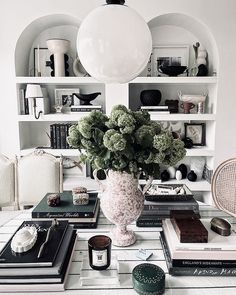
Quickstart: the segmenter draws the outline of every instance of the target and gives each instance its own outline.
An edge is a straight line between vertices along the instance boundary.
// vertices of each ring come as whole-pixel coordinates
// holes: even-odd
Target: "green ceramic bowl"
[[[145,263],[138,265],[133,269],[132,274],[132,278],[134,290],[139,294],[142,295],[160,295],[164,293],[165,289],[165,274],[163,270],[159,267],[153,264],[149,263]]]

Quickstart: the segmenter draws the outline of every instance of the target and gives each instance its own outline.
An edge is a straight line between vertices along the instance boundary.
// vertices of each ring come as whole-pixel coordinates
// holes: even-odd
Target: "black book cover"
[[[54,146],[53,135],[54,137],[53,130],[53,125],[50,125],[50,145],[52,149],[56,148]]]
[[[61,136],[60,134],[61,138],[61,149],[66,149],[66,126],[67,125],[63,124],[60,126],[61,132]]]
[[[197,266],[189,267],[175,267],[173,266],[171,257],[167,243],[163,232],[160,232],[160,239],[162,246],[167,265],[168,271],[169,269],[169,274],[175,276],[220,276],[218,277],[225,276],[236,276],[236,268],[234,267],[229,267],[231,268],[225,267],[216,267],[212,266],[196,267]]]
[[[28,97],[27,99],[24,95],[24,101],[25,111],[25,115],[29,115],[29,104]]]
[[[96,211],[96,207],[99,199],[97,197],[97,193],[89,193],[89,204],[87,205],[74,205],[73,202],[73,197],[71,192],[67,191],[67,192],[60,193],[60,205],[56,207],[51,207],[47,205],[47,197],[50,193],[46,194],[46,195],[33,210],[32,213],[32,218],[75,218],[88,217],[93,218]]]
[[[68,221],[62,221],[51,231],[50,235],[49,240],[41,258],[37,258],[38,254],[41,244],[45,241],[48,230],[52,223],[51,219],[50,221],[24,221],[4,247],[0,254],[0,267],[39,267],[52,266],[55,259],[68,226]],[[32,249],[28,251],[21,254],[17,254],[11,250],[11,242],[13,237],[17,231],[26,226],[35,226],[37,229],[38,237],[36,242]]]
[[[51,125],[52,129],[52,148],[55,149],[57,148],[56,131],[56,124],[52,124],[54,125]]]
[[[61,124],[55,124],[56,126],[56,147],[57,149],[61,149]]]
[[[70,128],[69,124],[65,124],[65,128],[66,138],[68,137],[69,133],[69,126]],[[66,139],[66,149],[69,149],[70,147]]]

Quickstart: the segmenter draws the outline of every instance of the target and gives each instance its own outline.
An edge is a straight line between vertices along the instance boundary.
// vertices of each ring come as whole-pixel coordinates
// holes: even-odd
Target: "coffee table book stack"
[[[152,185],[145,195],[144,209],[135,224],[139,227],[158,227],[162,226],[162,220],[166,218],[170,218],[171,211],[174,210],[189,211],[193,211],[199,218],[199,206],[197,202],[194,198],[192,193],[186,185]],[[154,194],[152,193],[154,190],[159,193]],[[180,190],[182,194],[177,194]]]
[[[210,219],[201,219],[200,221],[205,228],[208,234],[208,242],[201,242],[181,243],[175,229],[176,226],[172,219],[167,219],[163,221],[163,232],[160,233],[160,238],[163,248],[169,272],[169,274],[176,276],[236,276],[236,235],[233,230],[230,236],[222,236],[211,230]],[[195,238],[205,241],[205,233],[201,231],[198,236],[195,231]],[[184,230],[191,232],[192,227],[187,223]]]
[[[77,238],[76,232],[70,224],[66,221],[61,221],[54,226],[52,226],[52,221],[24,221],[4,247],[0,254],[0,291],[5,292],[34,292],[43,291],[47,292],[52,291],[62,291],[64,290]],[[37,240],[31,249],[22,253],[15,253],[12,249],[12,239],[20,229],[24,228],[35,227],[37,230]],[[38,258],[39,251],[46,238],[50,227],[51,227],[48,241],[41,252],[41,256]]]
[[[32,211],[32,220],[49,220],[55,218],[60,221],[63,220],[67,220],[73,225],[75,229],[84,228],[96,228],[98,220],[100,207],[100,201],[97,195],[99,194],[89,192],[89,203],[86,205],[73,205],[73,197],[71,191],[66,191],[60,194],[60,202],[58,206],[52,207],[48,206],[47,202],[47,198],[50,193],[46,194],[46,195]]]

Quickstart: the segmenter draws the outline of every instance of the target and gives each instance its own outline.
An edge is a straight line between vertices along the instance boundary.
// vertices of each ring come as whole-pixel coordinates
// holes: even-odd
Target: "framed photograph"
[[[154,45],[153,47],[152,56],[151,54],[152,63],[151,61],[152,66],[151,71],[152,69],[152,76],[166,76],[158,71],[158,70],[161,65],[170,66],[187,66],[188,68],[189,60],[189,45]]]
[[[193,145],[198,146],[204,146],[205,144],[205,131],[206,127],[205,123],[185,123],[185,137],[186,137],[190,138],[193,142]]]
[[[87,165],[82,163],[79,160],[78,162],[78,157],[63,157],[63,173],[65,177],[77,177],[86,178],[87,176]]]
[[[74,96],[71,94],[76,93],[80,93],[80,89],[78,88],[70,88],[66,89],[55,89],[55,105],[58,106],[62,106],[64,111],[70,111],[70,107],[73,105],[80,105],[80,101],[74,94]]]
[[[50,56],[53,54],[47,49],[49,48],[34,48],[34,76],[38,76],[38,72],[40,72],[42,77],[49,77],[51,76],[51,72],[52,70],[49,64],[50,64]]]

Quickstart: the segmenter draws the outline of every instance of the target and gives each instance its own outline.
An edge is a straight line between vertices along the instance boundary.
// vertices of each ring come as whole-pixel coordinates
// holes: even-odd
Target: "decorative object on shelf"
[[[54,74],[53,76],[57,77],[61,77],[68,76],[69,74],[66,68],[67,62],[64,55],[68,52],[70,45],[70,41],[63,39],[51,39],[46,41],[49,51],[53,54]]]
[[[197,107],[197,112],[198,114],[202,114],[205,113],[205,107],[204,102],[198,102]]]
[[[125,0],[107,0],[107,5],[100,6],[88,14],[83,21],[80,26],[78,34],[77,43],[78,55],[85,69],[91,76],[100,81],[107,83],[126,83],[138,76],[143,71],[147,64],[151,54],[152,48],[152,38],[150,30],[143,18],[135,11],[124,4]],[[132,24],[127,31],[127,24],[132,23]]]
[[[50,77],[51,75],[51,71],[47,65],[48,61],[50,61],[50,56],[51,54],[48,48],[42,48],[38,46],[39,47],[37,47],[33,49],[34,61],[34,68],[29,70],[30,77],[32,75],[36,77],[40,76],[45,77]]]
[[[212,184],[211,183],[213,172],[213,170],[211,169],[205,164],[203,171],[203,179],[205,179],[208,183]]]
[[[197,180],[197,176],[195,172],[192,170],[188,173],[187,178],[188,180],[192,182],[195,182]]]
[[[188,170],[186,165],[184,164],[180,164],[178,168],[178,170],[182,173],[182,177],[184,180],[187,176],[187,172]]]
[[[98,235],[91,237],[88,241],[89,260],[89,264],[92,269],[97,270],[103,270],[107,269],[110,265],[111,261],[111,247],[112,241],[108,236],[102,235]]]
[[[184,114],[190,114],[190,110],[194,108],[195,106],[196,105],[190,102],[184,102],[182,103],[181,103],[180,107],[183,108],[184,112]]]
[[[167,171],[169,174],[170,179],[174,179],[175,177],[176,171],[175,167],[171,166],[167,168]]]
[[[201,102],[205,103],[207,95],[207,93],[199,94],[201,95],[191,94],[182,94],[182,93],[180,90],[178,93],[178,96],[181,102],[189,102],[195,104],[197,104]]]
[[[75,93],[72,93],[72,96],[76,96],[80,101],[80,104],[83,105],[88,106],[93,104],[89,103],[98,97],[97,96],[101,95],[101,92],[97,92],[89,94],[85,94],[77,93],[73,92]]]
[[[205,157],[191,157],[190,164],[190,170],[193,170],[195,172],[197,176],[197,180],[201,180],[203,176],[204,166],[205,168],[206,161]]]
[[[87,193],[87,189],[84,187],[75,187],[72,189],[73,203],[75,205],[87,205],[89,202],[89,194]]]
[[[143,263],[138,265],[133,269],[132,274],[132,280],[134,289],[137,293],[141,295],[145,294],[154,295],[159,295],[164,294],[165,290],[165,274],[163,270],[158,266],[151,263]]]
[[[33,100],[33,111],[35,119],[39,119],[41,114],[43,114],[43,110],[40,110],[37,115],[36,113],[37,105],[37,100],[40,99],[42,100],[43,99],[43,95],[42,90],[40,85],[36,84],[27,84],[25,97]]]
[[[58,88],[59,89],[55,89],[55,106],[62,106],[62,111],[66,112],[70,112],[71,108],[71,106],[79,106],[80,104],[80,102],[78,98],[74,96],[74,93],[79,93],[80,91],[80,89],[76,88],[69,88],[64,89]]]
[[[164,181],[168,181],[170,179],[170,175],[168,171],[166,170],[165,170],[161,173],[160,177],[161,175],[161,180]]]
[[[132,244],[136,241],[135,234],[131,231],[127,231],[127,225],[134,221],[139,216],[143,209],[144,203],[144,196],[143,194],[151,183],[153,177],[160,177],[160,164],[164,164],[168,166],[173,166],[186,155],[183,142],[178,139],[174,139],[169,131],[163,131],[158,123],[150,120],[150,115],[144,111],[133,112],[122,105],[113,107],[110,118],[98,111],[91,112],[88,116],[84,117],[75,125],[70,128],[67,140],[72,147],[77,148],[81,151],[80,159],[91,163],[94,169],[100,169],[108,170],[106,184],[99,181],[96,176],[96,170],[94,172],[94,177],[99,183],[102,191],[101,206],[103,213],[111,222],[116,224],[116,228],[113,231],[113,244],[117,246],[128,246]],[[142,193],[138,186],[138,178],[141,172],[150,177]]]
[[[208,69],[206,65],[202,64],[198,66],[198,71],[197,76],[207,76],[208,74]]]
[[[158,106],[161,101],[162,93],[157,89],[148,90],[150,89],[141,91],[140,95],[140,99],[143,106]]]
[[[169,107],[168,108],[171,114],[172,113],[178,113],[178,111],[179,101],[177,100],[165,100],[165,105]]]
[[[74,60],[73,65],[73,72],[76,77],[84,77],[89,76],[89,75],[84,68],[80,61],[78,57]]]
[[[184,124],[185,128],[185,137],[187,137],[191,139],[193,143],[194,146],[204,146],[205,144],[205,127],[206,127],[205,123],[186,123]]]
[[[36,227],[32,226],[28,226],[23,228],[22,228],[16,232],[16,233],[13,237],[11,243],[11,249],[16,253],[23,253],[28,251],[33,248],[37,240],[38,234],[37,236],[37,231]]]
[[[152,66],[152,76],[163,76],[167,75],[172,76],[176,76],[182,74],[183,74],[183,72],[187,70],[189,61],[189,46],[187,45],[155,45],[154,47],[153,45]],[[160,67],[162,72],[159,71]]]
[[[97,172],[97,178],[100,180],[105,180],[106,178],[106,174],[103,169],[98,169]],[[94,179],[93,174],[94,169],[93,171],[92,167],[92,165],[90,169],[91,169],[90,175],[91,179]]]
[[[54,105],[54,110],[55,108],[56,113],[62,113],[63,107],[63,105],[57,104],[59,105]]]
[[[150,251],[145,249],[139,249],[137,253],[136,252],[136,257],[142,260],[148,260],[153,254],[154,253]]]
[[[49,194],[47,197],[47,205],[51,207],[55,207],[60,205],[60,195],[55,193],[56,194]]]
[[[182,176],[182,172],[179,170],[177,170],[176,173],[176,180],[180,181],[183,177]]]
[[[172,66],[166,65],[160,65],[158,69],[158,71],[159,73],[164,74],[168,76],[175,77],[180,75],[184,73],[188,68],[185,66],[178,66],[170,65]]]
[[[226,220],[222,218],[217,217],[213,217],[210,222],[211,226],[211,230],[212,230],[220,235],[224,236],[228,236],[231,235],[231,224]]]
[[[191,149],[193,146],[193,140],[191,138],[187,137],[183,138],[182,140],[184,143],[184,147],[188,149]]]
[[[206,49],[201,46],[199,42],[195,43],[197,44],[193,44],[193,47],[195,55],[195,59],[193,67],[190,70],[191,77],[192,76],[206,76],[208,75],[207,58],[207,53]]]

